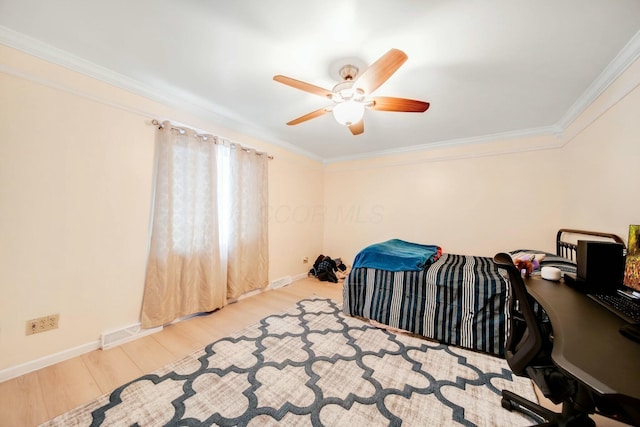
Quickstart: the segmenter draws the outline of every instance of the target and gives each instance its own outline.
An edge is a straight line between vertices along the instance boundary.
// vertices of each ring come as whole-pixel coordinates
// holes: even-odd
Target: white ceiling
[[[0,41],[155,98],[184,106],[222,125],[327,162],[452,143],[477,142],[489,137],[561,132],[568,122],[632,61],[640,56],[640,0],[323,0],[243,0],[239,1],[207,0],[0,0]],[[432,103],[426,113],[365,112],[365,133],[355,137],[328,114],[293,127],[285,122],[328,104],[327,100],[272,81],[274,74],[282,74],[329,89],[337,82],[336,69],[345,62],[371,64],[391,48],[403,50],[410,58],[374,95],[414,98]]]

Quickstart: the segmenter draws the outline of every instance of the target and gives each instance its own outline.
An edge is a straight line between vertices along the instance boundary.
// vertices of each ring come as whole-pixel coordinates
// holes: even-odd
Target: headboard
[[[611,241],[622,244],[626,248],[624,241],[618,236],[614,234],[572,229],[560,229],[557,234],[556,241],[556,255],[573,260],[576,260],[577,240],[585,240],[589,238],[597,237],[597,240],[607,241]],[[569,237],[573,237],[570,240]]]

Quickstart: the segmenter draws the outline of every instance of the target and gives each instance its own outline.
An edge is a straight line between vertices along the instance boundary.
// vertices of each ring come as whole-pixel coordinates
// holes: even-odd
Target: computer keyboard
[[[595,294],[589,294],[590,297],[620,317],[631,323],[640,323],[640,303],[622,295],[616,294],[611,295]]]

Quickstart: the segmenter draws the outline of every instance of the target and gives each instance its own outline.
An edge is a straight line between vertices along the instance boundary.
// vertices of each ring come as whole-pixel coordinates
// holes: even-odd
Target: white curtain
[[[228,271],[227,298],[236,298],[246,292],[266,287],[268,283],[268,203],[267,172],[268,159],[266,155],[256,155],[255,150],[237,149],[232,149],[230,155],[230,171],[229,175],[232,189],[230,229],[235,231],[229,234],[228,249]]]
[[[211,311],[226,304],[227,295],[233,298],[250,290],[265,287],[268,283],[267,209],[267,156],[233,145],[216,144],[214,137],[199,135],[193,130],[175,128],[166,122],[157,132],[154,200],[152,212],[152,227],[141,319],[143,328],[159,326],[190,314]]]

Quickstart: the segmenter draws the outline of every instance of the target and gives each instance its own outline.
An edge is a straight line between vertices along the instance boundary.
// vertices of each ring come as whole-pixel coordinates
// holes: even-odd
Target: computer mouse
[[[626,324],[621,327],[620,326],[619,332],[624,336],[634,341],[639,342],[640,342],[640,324]]]

